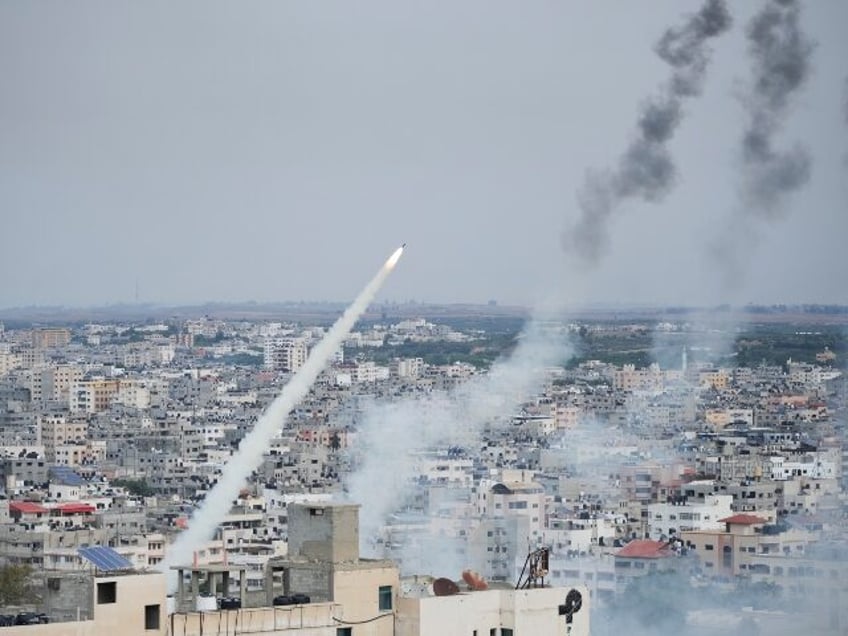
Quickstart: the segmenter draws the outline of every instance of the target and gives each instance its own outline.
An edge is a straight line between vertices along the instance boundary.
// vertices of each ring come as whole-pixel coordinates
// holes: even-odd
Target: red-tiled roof
[[[668,548],[667,542],[648,540],[633,540],[615,554],[616,557],[633,558],[643,558],[650,559],[663,558],[672,556],[672,552]]]
[[[766,523],[766,519],[761,518],[753,515],[741,514],[737,514],[720,520],[718,522],[741,525],[747,525],[762,524]]]
[[[58,504],[54,509],[59,511],[62,515],[69,514],[88,514],[93,513],[96,511],[95,507],[90,504],[79,502],[67,502],[69,503]]]
[[[10,511],[18,512],[24,514],[46,513],[47,509],[37,503],[24,501],[11,501],[9,505]]]

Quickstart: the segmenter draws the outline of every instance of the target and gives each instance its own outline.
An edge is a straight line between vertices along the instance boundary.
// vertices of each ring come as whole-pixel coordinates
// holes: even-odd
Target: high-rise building
[[[270,337],[265,340],[264,353],[264,368],[292,372],[296,372],[305,364],[307,356],[307,349],[305,341],[299,338],[282,337]]]

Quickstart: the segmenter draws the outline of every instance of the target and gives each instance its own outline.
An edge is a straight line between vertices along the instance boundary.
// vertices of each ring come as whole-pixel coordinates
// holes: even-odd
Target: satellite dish
[[[559,615],[564,615],[566,618],[566,623],[571,624],[573,619],[573,615],[581,609],[582,605],[582,595],[577,589],[571,589],[566,595],[564,604],[559,606]]]
[[[483,591],[488,589],[488,584],[479,573],[471,570],[464,570],[461,577],[471,590],[478,591]]]
[[[449,579],[445,578],[437,578],[433,583],[433,591],[436,596],[451,596],[459,593],[460,589],[456,583]]]

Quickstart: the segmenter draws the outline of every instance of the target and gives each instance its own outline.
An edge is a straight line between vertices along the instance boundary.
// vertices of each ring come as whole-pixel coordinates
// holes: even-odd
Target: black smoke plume
[[[667,145],[682,120],[684,100],[700,95],[711,52],[707,45],[709,39],[720,35],[730,27],[731,19],[724,0],[707,0],[699,11],[689,17],[683,25],[666,30],[655,46],[655,53],[673,69],[671,75],[658,94],[646,103],[639,118],[635,137],[621,157],[615,170],[589,173],[578,195],[581,217],[575,226],[562,236],[563,248],[575,253],[587,264],[596,264],[603,254],[608,240],[606,223],[623,199],[638,197],[651,202],[660,200],[674,184],[676,169]]]
[[[804,84],[810,72],[810,63],[814,45],[803,33],[799,25],[800,7],[796,0],[769,0],[748,26],[747,35],[753,70],[751,91],[746,100],[748,123],[742,142],[743,184],[743,203],[750,214],[766,219],[776,218],[782,213],[785,196],[801,187],[810,179],[811,159],[807,150],[799,142],[784,150],[775,149],[774,138],[783,128],[792,98]]]

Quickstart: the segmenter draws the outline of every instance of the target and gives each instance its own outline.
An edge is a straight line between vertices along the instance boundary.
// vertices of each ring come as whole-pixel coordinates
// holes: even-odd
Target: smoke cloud
[[[788,196],[806,184],[811,174],[811,157],[806,148],[797,142],[782,151],[775,148],[775,140],[785,125],[793,98],[803,86],[810,72],[814,43],[803,34],[800,25],[800,4],[795,0],[768,0],[761,10],[753,17],[746,31],[752,66],[750,84],[743,98],[747,122],[742,138],[740,151],[741,165],[740,211],[708,248],[709,255],[716,263],[723,292],[738,291],[743,284],[752,246],[759,241],[758,225],[778,220],[785,215]]]
[[[723,0],[707,0],[697,13],[689,17],[682,26],[670,28],[663,33],[655,47],[656,54],[671,67],[672,73],[660,92],[646,103],[639,118],[635,137],[612,171],[590,172],[577,197],[582,215],[573,229],[562,236],[563,247],[568,251],[576,253],[580,260],[589,265],[597,264],[603,255],[608,243],[607,221],[624,200],[637,197],[649,202],[660,201],[674,184],[676,169],[667,145],[683,118],[683,104],[686,99],[698,96],[701,92],[710,56],[709,40],[725,32],[731,26],[731,17]]]
[[[752,92],[747,98],[748,124],[742,140],[742,157],[744,172],[743,194],[746,211],[758,217],[768,220],[781,216],[786,195],[800,188],[810,179],[811,159],[808,151],[799,142],[782,152],[774,149],[774,138],[781,130],[785,122],[791,99],[803,85],[810,72],[810,61],[814,48],[813,42],[802,33],[799,22],[801,5],[795,0],[770,0],[752,20],[747,29],[750,55],[753,63]]]
[[[403,248],[398,248],[349,307],[330,329],[325,336],[312,350],[305,364],[288,383],[259,419],[254,428],[242,441],[236,453],[224,467],[220,478],[193,516],[188,527],[170,546],[159,570],[169,572],[171,566],[188,562],[192,559],[193,553],[213,537],[215,530],[228,513],[232,502],[246,483],[250,475],[259,465],[270,441],[280,429],[291,410],[304,398],[322,370],[347,336],[361,315],[365,311],[399,259]],[[175,588],[176,580],[171,577],[170,586]]]
[[[479,442],[483,427],[500,417],[508,417],[529,396],[540,388],[549,367],[563,364],[569,354],[569,347],[564,336],[548,323],[534,321],[524,330],[516,347],[510,356],[495,363],[486,374],[473,377],[450,391],[436,391],[421,396],[373,406],[366,411],[358,431],[357,443],[364,461],[347,482],[348,498],[361,504],[360,521],[362,550],[365,555],[372,552],[371,540],[377,535],[389,516],[411,491],[415,468],[411,456],[422,451],[454,445],[467,446]],[[455,568],[460,568],[465,564],[457,563]]]

